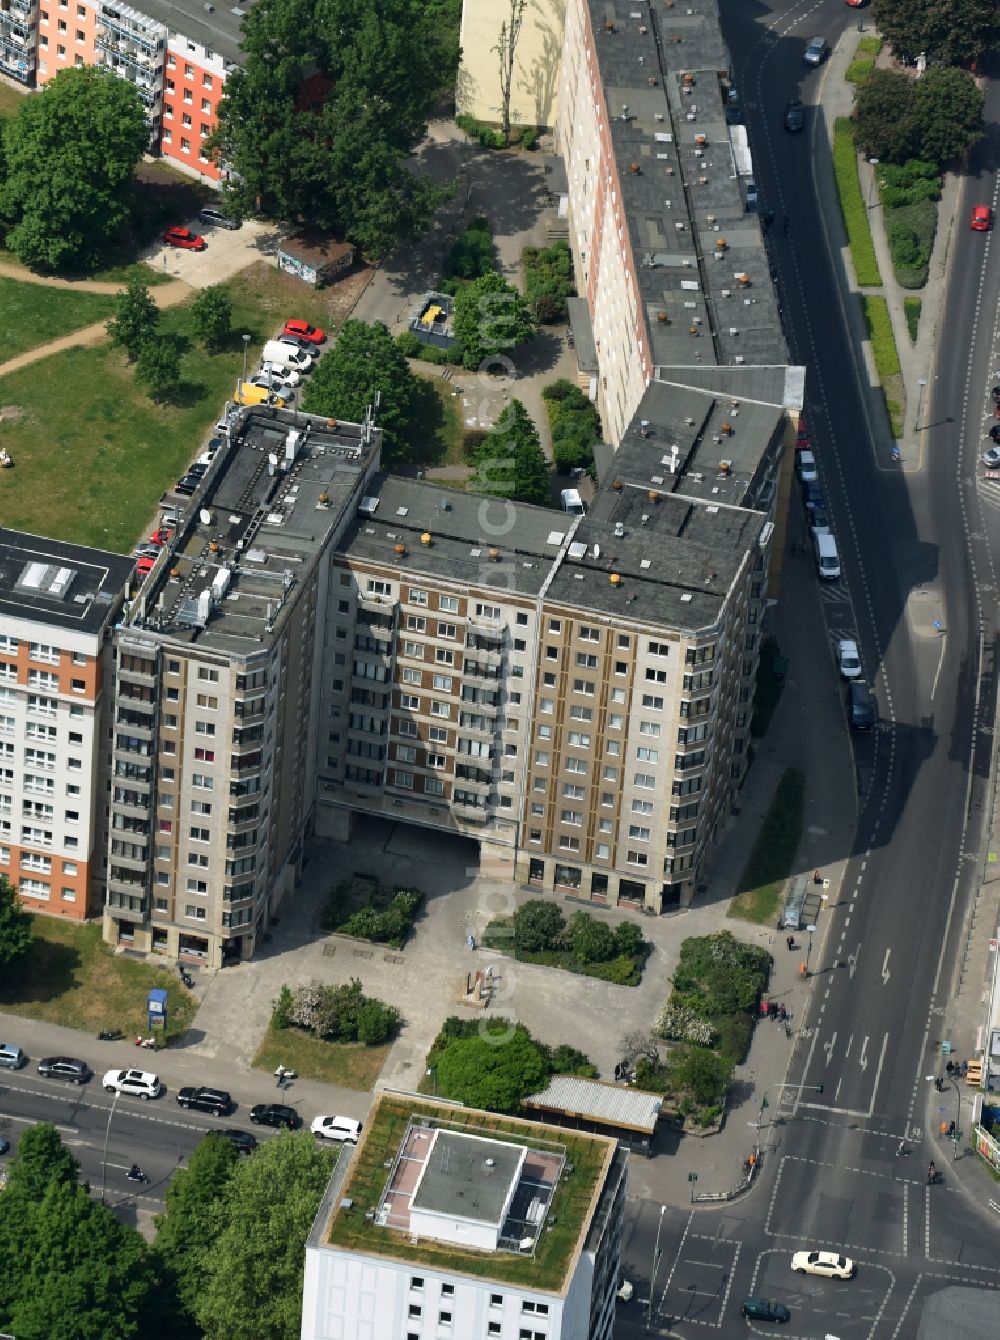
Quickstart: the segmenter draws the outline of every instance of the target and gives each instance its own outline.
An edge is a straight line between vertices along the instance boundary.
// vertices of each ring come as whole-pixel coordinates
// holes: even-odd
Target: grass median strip
[[[900,438],[903,433],[903,420],[904,388],[899,357],[886,298],[878,296],[863,296],[862,300],[866,325],[878,374],[882,387],[890,420],[893,437]]]
[[[856,148],[850,118],[842,117],[835,120],[833,158],[839,199],[858,284],[864,287],[879,286],[882,282],[871,234],[867,209],[858,177]]]
[[[760,924],[776,923],[779,902],[784,886],[792,870],[803,829],[805,778],[803,772],[790,768],[782,775],[733,899],[727,916]]]
[[[919,323],[922,307],[922,300],[918,297],[905,297],[904,302],[904,310],[907,327],[911,343],[916,343]]]
[[[848,67],[844,77],[846,81],[858,84],[866,82],[870,77],[875,67],[876,61],[882,45],[881,39],[877,37],[864,37],[858,42],[854,58]]]

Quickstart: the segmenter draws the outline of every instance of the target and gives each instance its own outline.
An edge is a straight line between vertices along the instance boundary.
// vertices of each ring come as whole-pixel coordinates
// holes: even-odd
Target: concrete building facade
[[[98,911],[103,900],[106,841],[106,736],[111,727],[111,633],[123,602],[134,561],[116,555],[0,528],[0,870],[16,888],[26,909],[81,921]]]
[[[516,46],[510,104],[511,126],[550,128],[556,123],[559,63],[563,44],[566,0],[526,0]],[[511,23],[511,4],[487,4],[477,0],[465,0],[460,34],[461,58],[456,87],[456,110],[489,125],[502,123],[501,83],[498,48],[502,25]]]
[[[507,1340],[611,1340],[618,1280],[628,1157],[612,1138],[572,1133],[517,1119],[497,1123],[495,1115],[396,1095],[381,1095],[369,1119],[367,1131],[356,1151],[342,1154],[307,1243],[302,1340],[438,1340],[447,1336]],[[556,1240],[548,1230],[565,1220],[570,1196],[578,1214]],[[381,1190],[376,1199],[367,1188],[375,1183]],[[396,1127],[386,1143],[390,1119]]]
[[[304,842],[311,829],[315,790],[316,689],[322,665],[316,630],[324,628],[328,557],[379,459],[379,433],[372,427],[266,410],[236,412],[199,492],[116,634],[115,717],[128,727],[115,735],[105,939],[143,951],[194,957],[214,967],[252,954],[267,926],[268,916],[300,874]]]

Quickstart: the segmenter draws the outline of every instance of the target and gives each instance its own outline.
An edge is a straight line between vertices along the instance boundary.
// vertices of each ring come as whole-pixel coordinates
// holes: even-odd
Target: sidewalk
[[[872,194],[874,169],[865,161],[859,161],[859,180],[865,200],[871,200],[869,222],[883,284],[877,287],[858,286],[843,225],[832,162],[834,125],[838,118],[851,116],[855,86],[843,78],[862,34],[854,28],[845,30],[827,62],[820,86],[820,123],[828,140],[829,152],[817,152],[813,159],[815,189],[821,204],[827,248],[833,260],[842,294],[842,307],[849,330],[863,356],[867,377],[862,389],[877,462],[883,468],[900,468],[905,472],[921,469],[924,458],[916,421],[918,413],[925,424],[933,391],[934,361],[961,181],[952,173],[946,174],[938,210],[938,223],[926,284],[921,290],[906,290],[897,283],[882,223],[882,210],[876,193]],[[890,452],[893,442],[859,296],[884,296],[890,314],[904,388],[902,458],[899,467],[891,462]],[[907,296],[919,297],[922,304],[916,343],[911,342],[902,305]],[[884,49],[879,64],[890,63]],[[865,24],[865,35],[871,35],[872,25]]]

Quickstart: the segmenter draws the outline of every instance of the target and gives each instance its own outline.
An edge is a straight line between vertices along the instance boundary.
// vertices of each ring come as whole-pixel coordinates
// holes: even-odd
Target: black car
[[[189,496],[195,492],[201,482],[200,478],[193,474],[187,473],[178,481],[174,488],[175,492],[182,495]]]
[[[250,1120],[255,1124],[267,1125],[278,1128],[297,1129],[302,1126],[302,1118],[294,1108],[283,1104],[257,1104],[250,1109]]]
[[[825,499],[822,488],[818,481],[810,481],[802,484],[802,495],[805,508],[809,511],[818,508],[825,508]]]
[[[743,116],[741,107],[735,103],[730,103],[726,105],[724,113],[725,124],[730,126],[743,124]]]
[[[785,130],[791,132],[801,132],[804,127],[804,111],[800,99],[790,99],[786,105],[784,120]]]
[[[277,337],[277,342],[314,355],[318,352],[316,342],[312,342],[293,334],[284,333]]]
[[[790,1318],[790,1312],[783,1304],[769,1299],[758,1297],[746,1297],[742,1305],[741,1312],[742,1316],[750,1319],[777,1322],[787,1322]]]
[[[875,700],[870,687],[862,682],[856,681],[849,684],[847,698],[849,723],[852,730],[865,731],[873,729],[877,721]]]
[[[218,1116],[228,1115],[234,1107],[229,1093],[220,1089],[202,1086],[187,1086],[180,1089],[177,1094],[177,1103],[184,1108],[210,1112]]]
[[[994,442],[1000,444],[1000,424],[993,424],[989,430],[989,437]]]
[[[38,1062],[38,1074],[44,1077],[67,1080],[81,1086],[92,1078],[92,1072],[89,1066],[82,1060],[66,1057],[47,1057]]]
[[[200,479],[204,477],[208,470],[208,464],[203,462],[195,462],[188,467],[187,475]]]
[[[209,1134],[225,1138],[233,1144],[240,1155],[248,1156],[258,1148],[258,1142],[255,1136],[248,1132],[235,1129],[213,1129]]]

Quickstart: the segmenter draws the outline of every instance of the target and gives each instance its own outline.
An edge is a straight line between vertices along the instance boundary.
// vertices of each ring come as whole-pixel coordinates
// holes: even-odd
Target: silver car
[[[829,54],[829,48],[825,39],[821,36],[817,36],[810,39],[803,54],[804,63],[813,67],[819,67]]]
[[[199,212],[199,221],[217,226],[227,230],[234,230],[239,229],[241,225],[240,221],[226,216],[220,211],[211,207],[204,207]]]

